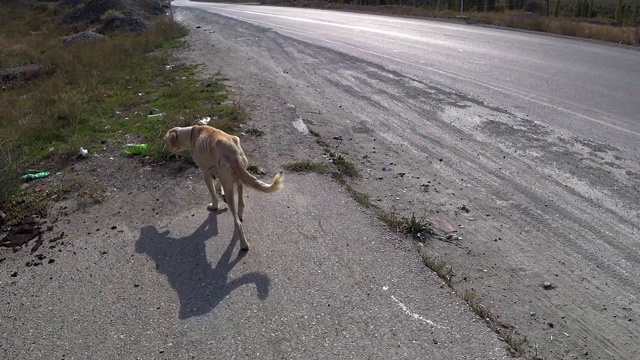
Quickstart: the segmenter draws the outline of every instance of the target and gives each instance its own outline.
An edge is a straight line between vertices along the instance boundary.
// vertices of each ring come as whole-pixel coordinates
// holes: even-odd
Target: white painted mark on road
[[[392,295],[391,297],[400,307],[405,313],[416,320],[424,322],[434,327],[441,328],[443,327],[438,325],[433,322],[433,321],[429,320],[418,314],[414,313],[407,308],[403,303],[399,301],[396,297]]]
[[[394,296],[392,295],[391,297],[402,309],[406,314],[410,316],[416,320],[422,321],[432,326],[442,328],[436,324],[432,321],[425,318],[418,314],[412,312],[401,302]]]
[[[292,124],[298,131],[304,135],[306,135],[310,132],[309,131],[302,118],[298,118],[297,120],[292,122]]]

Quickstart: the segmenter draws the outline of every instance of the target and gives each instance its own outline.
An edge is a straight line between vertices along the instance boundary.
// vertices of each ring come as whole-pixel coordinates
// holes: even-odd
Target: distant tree
[[[495,6],[496,0],[485,0],[485,10],[488,11],[493,11],[495,10]]]
[[[630,26],[637,26],[638,22],[638,18],[640,15],[640,5],[636,5],[633,12]]]
[[[582,13],[582,0],[578,0],[574,3],[573,10],[573,17],[580,17]]]
[[[561,1],[557,0],[556,1],[553,11],[553,15],[554,17],[558,17],[559,15],[560,6],[560,2]]]
[[[623,20],[625,4],[624,4],[623,0],[618,0],[618,2],[615,13],[615,20],[617,24],[622,25],[623,25]]]

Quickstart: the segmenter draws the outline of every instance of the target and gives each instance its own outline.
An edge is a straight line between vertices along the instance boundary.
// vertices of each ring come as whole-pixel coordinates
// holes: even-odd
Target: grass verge
[[[3,76],[0,94],[0,155],[0,210],[6,214],[0,222],[17,221],[14,217],[41,209],[41,194],[25,195],[20,189],[22,185],[21,175],[28,172],[57,171],[74,161],[81,146],[93,154],[109,151],[119,151],[124,144],[130,142],[145,143],[149,146],[143,157],[149,161],[164,159],[163,136],[169,127],[193,124],[197,119],[208,116],[215,120],[209,124],[231,133],[237,132],[237,125],[244,120],[244,113],[239,106],[225,102],[227,98],[225,85],[215,78],[200,79],[196,76],[195,67],[173,63],[172,50],[183,45],[187,30],[171,21],[168,17],[162,17],[144,34],[119,33],[90,42],[79,42],[66,49],[60,46],[65,36],[78,30],[59,25],[65,13],[56,6],[24,6],[13,5],[0,7],[0,71],[34,65],[41,71],[26,79],[22,76]]]
[[[329,168],[326,164],[314,162],[306,160],[307,161],[301,161],[288,164],[283,167],[289,171],[296,172],[311,173],[326,174],[330,173]]]

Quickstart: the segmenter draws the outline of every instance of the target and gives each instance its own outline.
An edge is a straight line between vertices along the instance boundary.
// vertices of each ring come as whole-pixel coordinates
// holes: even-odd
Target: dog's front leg
[[[206,185],[211,196],[212,201],[209,205],[208,203],[207,209],[210,211],[214,211],[218,210],[218,201],[215,189],[213,185],[213,177],[206,171],[203,172],[203,177]]]

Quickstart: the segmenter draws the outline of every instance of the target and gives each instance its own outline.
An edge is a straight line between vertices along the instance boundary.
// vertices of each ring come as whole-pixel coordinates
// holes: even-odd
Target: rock
[[[556,287],[555,285],[549,282],[544,282],[542,285],[542,286],[544,290],[548,290],[555,289]]]
[[[90,31],[85,31],[83,32],[77,33],[69,36],[63,41],[62,46],[64,49],[68,48],[74,44],[80,42],[90,42],[98,40],[104,38],[104,36],[98,33]]]
[[[471,212],[470,211],[470,210],[466,204],[462,204],[464,205],[461,205],[458,209],[467,213]]]

